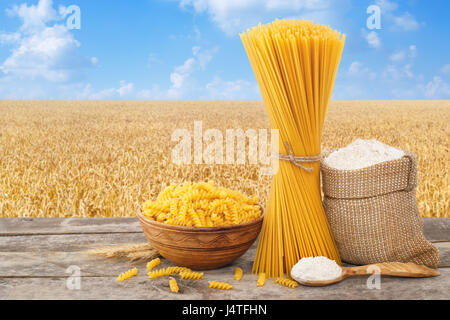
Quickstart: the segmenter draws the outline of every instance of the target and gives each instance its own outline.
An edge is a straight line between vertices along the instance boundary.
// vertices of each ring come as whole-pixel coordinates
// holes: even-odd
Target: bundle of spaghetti
[[[283,277],[285,272],[288,276],[293,265],[303,257],[316,256],[325,256],[340,263],[339,255],[322,206],[319,175],[320,171],[321,135],[345,41],[345,36],[329,27],[302,20],[277,20],[270,24],[257,26],[240,35],[260,88],[272,128],[279,130],[280,144],[278,170],[274,177],[252,272],[257,273],[265,272],[268,277]]]

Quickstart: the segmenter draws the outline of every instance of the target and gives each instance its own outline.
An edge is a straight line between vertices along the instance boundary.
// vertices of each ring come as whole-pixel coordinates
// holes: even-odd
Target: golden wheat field
[[[252,195],[258,195],[265,203],[269,190],[271,177],[259,175],[259,165],[177,165],[172,162],[171,151],[177,142],[171,142],[171,134],[177,128],[193,130],[195,120],[203,120],[203,129],[216,128],[224,132],[228,128],[256,129],[268,128],[268,122],[262,102],[234,101],[212,102],[183,102],[63,101],[0,101],[0,217],[117,217],[134,216],[143,201],[155,198],[161,189],[172,182],[214,180],[219,184]],[[419,185],[417,189],[417,199],[421,215],[427,217],[450,217],[450,193],[448,172],[450,135],[450,101],[336,101],[331,104],[322,139],[324,148],[342,147],[358,138],[375,138],[385,143],[415,152],[419,159]]]

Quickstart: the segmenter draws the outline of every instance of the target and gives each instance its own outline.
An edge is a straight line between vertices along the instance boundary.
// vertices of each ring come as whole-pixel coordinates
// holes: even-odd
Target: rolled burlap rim
[[[328,149],[322,152],[321,163],[321,168],[324,194],[331,198],[342,199],[358,199],[374,197],[400,191],[412,191],[417,185],[417,159],[414,153],[408,151],[404,151],[405,155],[402,158],[383,162],[364,168],[352,170],[342,170],[330,167],[324,159],[336,149]]]

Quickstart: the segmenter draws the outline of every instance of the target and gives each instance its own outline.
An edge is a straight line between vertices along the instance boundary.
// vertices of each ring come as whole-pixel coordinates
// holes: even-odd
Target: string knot
[[[308,172],[313,172],[314,168],[309,168],[304,166],[302,163],[311,163],[320,161],[320,155],[314,156],[295,156],[288,142],[286,140],[285,144],[288,154],[286,155],[281,154],[277,153],[274,153],[274,157],[278,158],[278,159],[291,162],[291,163],[300,168]]]

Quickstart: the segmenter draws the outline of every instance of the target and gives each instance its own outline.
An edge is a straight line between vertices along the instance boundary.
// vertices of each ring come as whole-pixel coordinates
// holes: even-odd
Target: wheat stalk
[[[151,260],[159,256],[158,251],[152,247],[149,243],[142,243],[140,244],[128,244],[114,245],[100,248],[92,249],[86,251],[87,254],[101,256],[107,258],[120,259],[124,259],[128,260],[132,263],[138,263]]]

